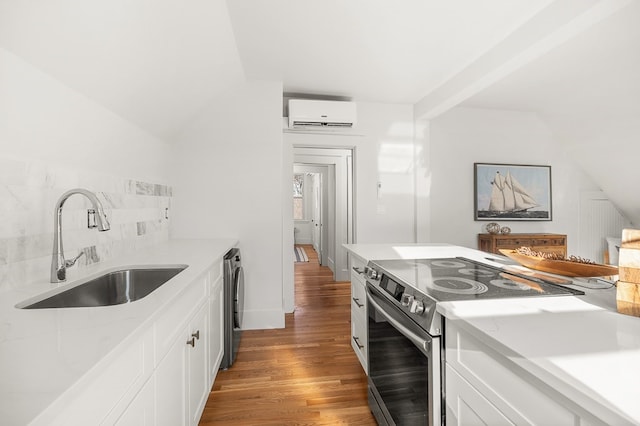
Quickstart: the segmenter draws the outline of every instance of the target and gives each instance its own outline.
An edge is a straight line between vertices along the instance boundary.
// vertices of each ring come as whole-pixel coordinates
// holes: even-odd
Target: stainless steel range
[[[572,295],[584,293],[577,290],[558,286],[540,279],[524,276],[461,257],[452,258],[370,261],[366,268],[368,315],[368,357],[369,405],[380,425],[437,425],[444,424],[442,381],[444,329],[443,320],[435,308],[439,302],[504,298]]]

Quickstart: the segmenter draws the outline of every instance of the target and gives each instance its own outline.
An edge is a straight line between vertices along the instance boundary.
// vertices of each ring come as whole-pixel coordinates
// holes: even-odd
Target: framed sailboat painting
[[[551,166],[503,164],[474,163],[474,200],[475,220],[479,221],[486,220],[535,221],[552,221],[551,170]]]

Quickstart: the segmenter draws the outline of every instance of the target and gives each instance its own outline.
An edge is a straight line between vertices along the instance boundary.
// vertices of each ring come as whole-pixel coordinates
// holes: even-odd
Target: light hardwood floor
[[[366,376],[351,347],[350,310],[350,282],[333,282],[331,270],[318,264],[317,255],[311,246],[304,245],[310,262],[295,263],[296,312],[285,316],[285,329],[244,331],[237,359],[228,371],[219,371],[199,425],[377,425],[367,406]]]

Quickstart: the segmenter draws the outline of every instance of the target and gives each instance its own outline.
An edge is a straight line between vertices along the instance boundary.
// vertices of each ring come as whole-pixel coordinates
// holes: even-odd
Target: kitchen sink
[[[37,302],[24,302],[18,305],[17,308],[28,309],[86,307],[108,306],[129,303],[144,298],[158,288],[185,269],[186,265],[164,267],[146,267],[122,269],[109,272]]]

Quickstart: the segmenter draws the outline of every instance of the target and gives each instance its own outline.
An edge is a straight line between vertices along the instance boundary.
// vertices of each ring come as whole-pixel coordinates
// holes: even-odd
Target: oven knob
[[[424,304],[423,302],[419,300],[413,299],[411,302],[409,310],[412,314],[413,313],[420,315],[424,312]]]
[[[410,305],[413,300],[414,300],[412,295],[405,293],[404,292],[401,298],[401,305],[407,307]]]
[[[365,272],[370,279],[376,280],[378,277],[378,273],[375,269],[367,267],[365,267]]]

